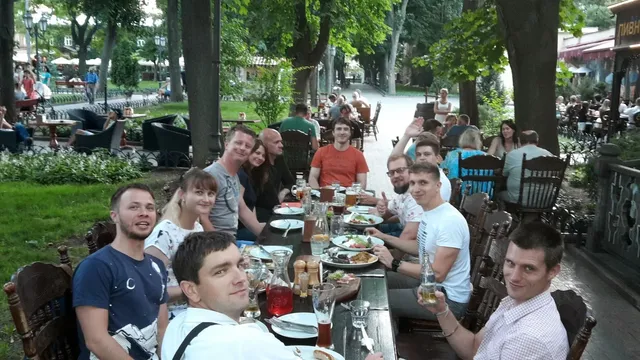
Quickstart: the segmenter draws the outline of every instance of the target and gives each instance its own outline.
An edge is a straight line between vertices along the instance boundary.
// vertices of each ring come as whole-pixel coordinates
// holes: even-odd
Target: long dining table
[[[397,354],[393,331],[392,317],[389,309],[386,274],[384,266],[379,262],[364,268],[344,270],[353,273],[361,279],[360,289],[354,298],[370,301],[370,309],[366,323],[366,329],[368,336],[374,340],[374,351],[383,353],[384,359],[397,359]],[[368,354],[366,347],[361,346],[362,332],[352,326],[350,311],[340,304],[336,303],[332,321],[332,339],[334,350],[348,360],[364,360]],[[262,245],[275,245],[290,246],[293,251],[289,263],[289,279],[294,280],[293,264],[298,256],[311,254],[310,242],[302,242],[302,230],[291,230],[285,239],[283,235],[284,231],[272,228],[269,223],[274,220],[284,218],[300,218],[302,217],[274,215],[266,225],[255,243]],[[261,311],[261,319],[278,339],[286,345],[305,345],[314,346],[318,338],[302,339],[293,339],[280,336],[271,330],[271,325],[263,320],[272,316],[267,312],[266,293],[260,295],[259,300]],[[304,299],[294,294],[294,307],[293,312],[308,312],[313,313],[311,294]],[[329,267],[325,265],[324,270],[336,271],[340,269]]]

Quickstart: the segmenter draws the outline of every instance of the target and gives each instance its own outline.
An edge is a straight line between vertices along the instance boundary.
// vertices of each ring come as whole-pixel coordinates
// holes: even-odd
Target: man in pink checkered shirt
[[[504,298],[483,329],[475,334],[463,328],[449,310],[443,293],[437,291],[438,304],[426,307],[436,314],[444,335],[459,357],[466,359],[485,360],[524,360],[565,360],[569,350],[567,334],[549,290],[552,279],[560,272],[560,265],[563,253],[563,243],[560,233],[552,227],[539,222],[521,224],[509,237],[509,243],[503,268],[505,285],[509,296]]]

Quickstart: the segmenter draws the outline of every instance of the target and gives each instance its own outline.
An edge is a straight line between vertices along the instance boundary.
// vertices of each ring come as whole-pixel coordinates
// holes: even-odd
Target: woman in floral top
[[[213,176],[202,170],[194,168],[190,170],[183,176],[180,186],[163,210],[163,217],[145,241],[145,252],[163,261],[168,270],[169,318],[173,318],[180,312],[186,309],[187,305],[182,300],[182,292],[176,279],[171,264],[171,260],[185,237],[191,233],[204,231],[197,219],[203,214],[208,215],[214,202],[217,191],[217,184]]]

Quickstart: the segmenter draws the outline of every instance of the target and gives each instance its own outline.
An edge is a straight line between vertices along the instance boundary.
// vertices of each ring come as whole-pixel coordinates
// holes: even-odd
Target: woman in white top
[[[501,158],[511,151],[520,147],[520,143],[516,124],[511,120],[506,120],[501,122],[501,131],[500,135],[495,137],[492,141],[487,154],[496,156]]]
[[[163,210],[163,216],[152,232],[145,241],[145,252],[163,261],[168,271],[168,280],[167,284],[169,299],[169,320],[188,307],[182,300],[182,292],[171,267],[171,260],[185,237],[191,233],[204,231],[198,220],[201,215],[208,215],[214,202],[217,191],[217,183],[212,175],[200,169],[194,168],[183,175],[180,185],[169,202]]]
[[[440,98],[434,105],[435,119],[442,123],[444,123],[448,114],[452,111],[452,103],[448,101],[448,90],[444,87],[440,92]]]

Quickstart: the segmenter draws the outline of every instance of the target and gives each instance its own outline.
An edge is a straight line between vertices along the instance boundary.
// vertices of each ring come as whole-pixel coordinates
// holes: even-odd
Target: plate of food
[[[384,245],[384,241],[380,239],[375,237],[371,237],[364,235],[346,235],[342,236],[338,236],[331,240],[333,244],[340,247],[344,249],[355,251],[368,251],[372,249],[375,245]]]
[[[298,357],[304,360],[346,360],[343,356],[334,351],[324,348],[319,347],[296,345],[298,346],[287,346],[287,348],[292,350]]]
[[[378,257],[367,252],[341,251],[326,253],[321,256],[321,261],[325,264],[338,268],[364,268],[378,261]]]
[[[377,225],[385,221],[380,217],[376,215],[366,214],[360,214],[352,213],[352,214],[344,218],[344,222],[349,225],[357,227],[368,227]]]
[[[375,207],[371,206],[367,206],[357,205],[359,206],[354,206],[347,208],[348,211],[352,213],[365,214],[369,214],[369,212],[371,209],[375,209]]]

